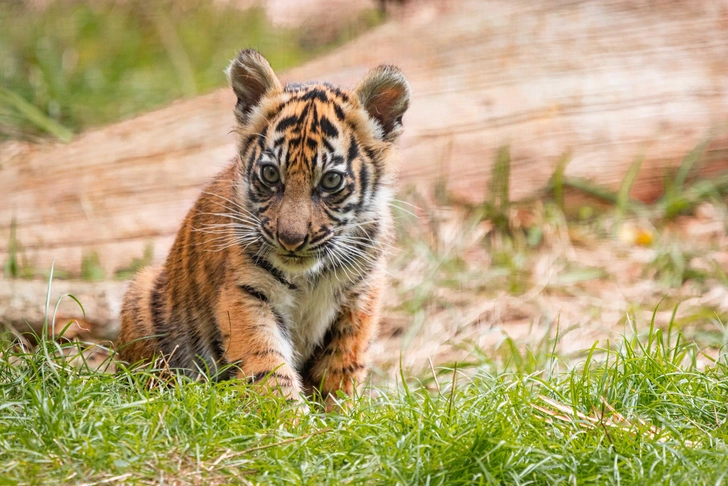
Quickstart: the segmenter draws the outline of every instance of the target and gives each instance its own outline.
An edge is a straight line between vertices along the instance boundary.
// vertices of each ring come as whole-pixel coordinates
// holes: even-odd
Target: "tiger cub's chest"
[[[295,290],[291,290],[287,298],[286,305],[279,309],[286,321],[292,349],[292,357],[294,366],[300,369],[312,353],[317,345],[321,343],[327,330],[334,322],[341,308],[342,282],[330,277],[328,278],[320,278],[316,283],[306,282],[300,282]]]

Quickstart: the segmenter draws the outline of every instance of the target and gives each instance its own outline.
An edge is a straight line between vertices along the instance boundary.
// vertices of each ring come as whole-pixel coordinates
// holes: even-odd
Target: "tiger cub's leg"
[[[229,285],[223,291],[218,305],[217,318],[223,340],[225,361],[229,363],[235,363],[239,367],[238,378],[257,384],[262,388],[276,390],[284,397],[294,400],[300,400],[302,390],[300,378],[292,366],[292,346],[283,321],[274,311],[265,295],[252,287]]]
[[[356,385],[365,379],[368,369],[368,353],[371,342],[375,336],[379,318],[379,304],[380,288],[375,288],[361,295],[348,305],[342,308],[335,322],[327,332],[322,343],[304,367],[304,376],[307,391],[317,390],[325,400],[327,413],[336,407],[335,397],[339,389],[349,396],[354,393]]]
[[[151,295],[161,268],[157,267],[146,267],[136,275],[124,297],[121,312],[121,327],[117,342],[121,343],[118,349],[118,358],[130,364],[148,362],[156,357],[159,351],[158,342],[155,336],[154,326],[151,311]]]

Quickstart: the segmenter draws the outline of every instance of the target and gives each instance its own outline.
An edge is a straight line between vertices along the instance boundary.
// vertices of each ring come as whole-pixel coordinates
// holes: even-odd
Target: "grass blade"
[[[67,143],[72,139],[73,133],[69,130],[44,114],[40,110],[17,94],[5,88],[0,86],[0,102],[9,106],[22,116],[26,120],[39,129],[54,136],[63,142]]]

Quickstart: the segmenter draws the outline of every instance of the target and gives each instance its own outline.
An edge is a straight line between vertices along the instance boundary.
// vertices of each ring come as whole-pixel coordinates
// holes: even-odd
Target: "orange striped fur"
[[[273,387],[288,398],[298,399],[302,393],[327,396],[329,409],[338,390],[350,395],[367,374],[368,350],[376,334],[384,279],[385,249],[391,236],[390,204],[394,182],[392,146],[401,131],[401,119],[409,103],[409,85],[399,70],[391,66],[376,67],[351,91],[323,83],[281,85],[267,61],[253,49],[240,52],[227,72],[238,101],[235,110],[240,149],[232,164],[207,186],[186,217],[164,265],[143,270],[135,277],[124,299],[118,357],[131,364],[149,363],[162,355],[170,367],[191,375],[206,374],[219,378],[237,377],[267,387]]]

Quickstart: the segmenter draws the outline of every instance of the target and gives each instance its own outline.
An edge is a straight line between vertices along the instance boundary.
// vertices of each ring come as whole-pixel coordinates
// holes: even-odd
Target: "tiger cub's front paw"
[[[303,391],[301,387],[294,378],[289,377],[283,374],[275,372],[263,373],[250,377],[249,380],[258,392],[264,394],[271,393],[290,401],[299,402],[303,402]]]

